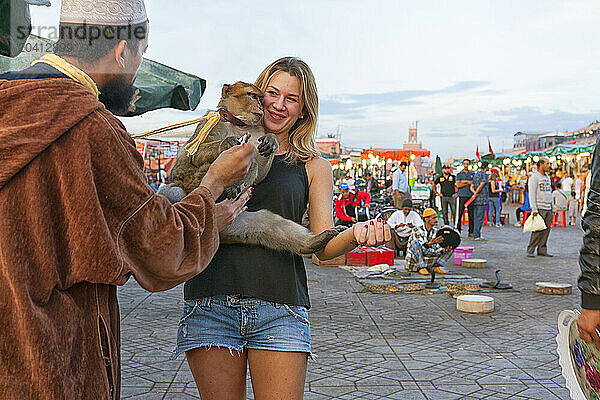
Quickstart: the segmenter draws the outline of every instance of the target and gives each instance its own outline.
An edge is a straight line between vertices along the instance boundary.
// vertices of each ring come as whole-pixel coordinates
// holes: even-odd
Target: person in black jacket
[[[587,201],[588,208],[582,219],[582,227],[584,231],[583,245],[580,251],[579,263],[581,270],[581,274],[578,280],[578,286],[581,292],[581,315],[578,320],[579,336],[587,343],[593,342],[600,349],[600,338],[598,334],[600,327],[600,239],[599,231],[600,227],[600,148],[598,140],[594,151],[591,170],[591,183]]]
[[[372,176],[371,172],[366,172],[365,175],[366,183],[366,192],[367,192],[372,196],[378,193],[379,191],[379,184],[376,178]]]

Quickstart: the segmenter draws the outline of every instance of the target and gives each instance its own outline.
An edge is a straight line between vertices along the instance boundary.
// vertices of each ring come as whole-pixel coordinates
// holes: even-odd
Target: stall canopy
[[[535,152],[534,151],[528,152],[511,154],[507,153],[501,155],[501,157],[496,156],[496,159],[501,158],[508,158],[516,160],[524,160],[528,158],[536,156],[541,157],[546,157],[562,155],[576,155],[584,153],[592,153],[595,148],[595,144],[584,145],[570,144],[560,144],[548,149],[543,151]]]
[[[123,115],[128,116],[139,115],[149,111],[164,108],[172,108],[186,111],[195,109],[199,103],[206,87],[206,81],[196,76],[182,72],[173,68],[151,60],[144,59],[138,71],[134,85],[139,91],[140,98],[135,102],[135,110]],[[26,51],[13,58],[0,56],[0,73],[27,68],[33,61],[41,57],[46,49],[51,49],[53,42],[47,39],[31,35],[24,47]]]
[[[402,160],[414,155],[417,157],[430,157],[430,151],[426,150],[389,149],[379,148],[373,149],[363,150],[360,157],[362,159],[369,159],[371,155],[371,157],[378,157],[382,159]]]

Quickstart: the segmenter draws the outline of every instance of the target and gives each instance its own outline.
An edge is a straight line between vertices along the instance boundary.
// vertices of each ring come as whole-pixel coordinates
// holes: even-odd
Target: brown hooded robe
[[[142,159],[122,124],[84,87],[70,79],[0,80],[0,399],[118,399],[120,383],[120,352],[119,313],[115,285],[123,285],[132,274],[144,289],[152,291],[166,290],[196,275],[204,269],[218,248],[218,233],[215,221],[213,199],[207,187],[200,187],[176,205],[171,205],[165,197],[155,195],[147,183],[142,171]]]

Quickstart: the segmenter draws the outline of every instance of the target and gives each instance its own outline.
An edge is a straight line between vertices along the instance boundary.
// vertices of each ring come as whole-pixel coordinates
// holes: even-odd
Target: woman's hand
[[[371,246],[380,246],[391,240],[391,234],[389,225],[380,219],[372,220],[355,224],[352,228],[355,242],[359,245]]]
[[[216,221],[219,232],[223,230],[233,222],[242,212],[247,210],[246,204],[252,196],[253,187],[245,189],[236,199],[227,199],[215,204],[215,213]]]

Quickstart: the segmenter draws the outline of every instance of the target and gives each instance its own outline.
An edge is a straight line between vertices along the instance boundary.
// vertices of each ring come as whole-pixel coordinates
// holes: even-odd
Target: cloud
[[[323,115],[341,115],[346,116],[364,112],[370,107],[383,107],[422,104],[423,98],[441,94],[454,94],[464,92],[487,85],[489,82],[481,81],[463,81],[442,89],[432,90],[408,90],[379,93],[355,94],[343,94],[335,96],[322,100],[320,106],[320,113]]]
[[[600,118],[600,111],[581,113],[573,113],[565,111],[557,110],[544,111],[536,107],[521,107],[497,111],[492,114],[496,117],[488,120],[478,122],[477,124],[481,131],[480,136],[505,136],[509,134],[513,134],[519,131],[526,132],[544,132],[563,131],[567,130],[572,131],[583,127],[591,122]]]
[[[438,139],[439,138],[455,138],[465,137],[469,136],[465,133],[450,132],[446,131],[433,130],[427,132],[425,137],[428,138]]]
[[[464,82],[459,82],[454,85],[444,89],[436,91],[432,91],[432,94],[441,93],[457,93],[466,91],[487,85],[489,84],[489,82],[483,81],[462,81]]]

